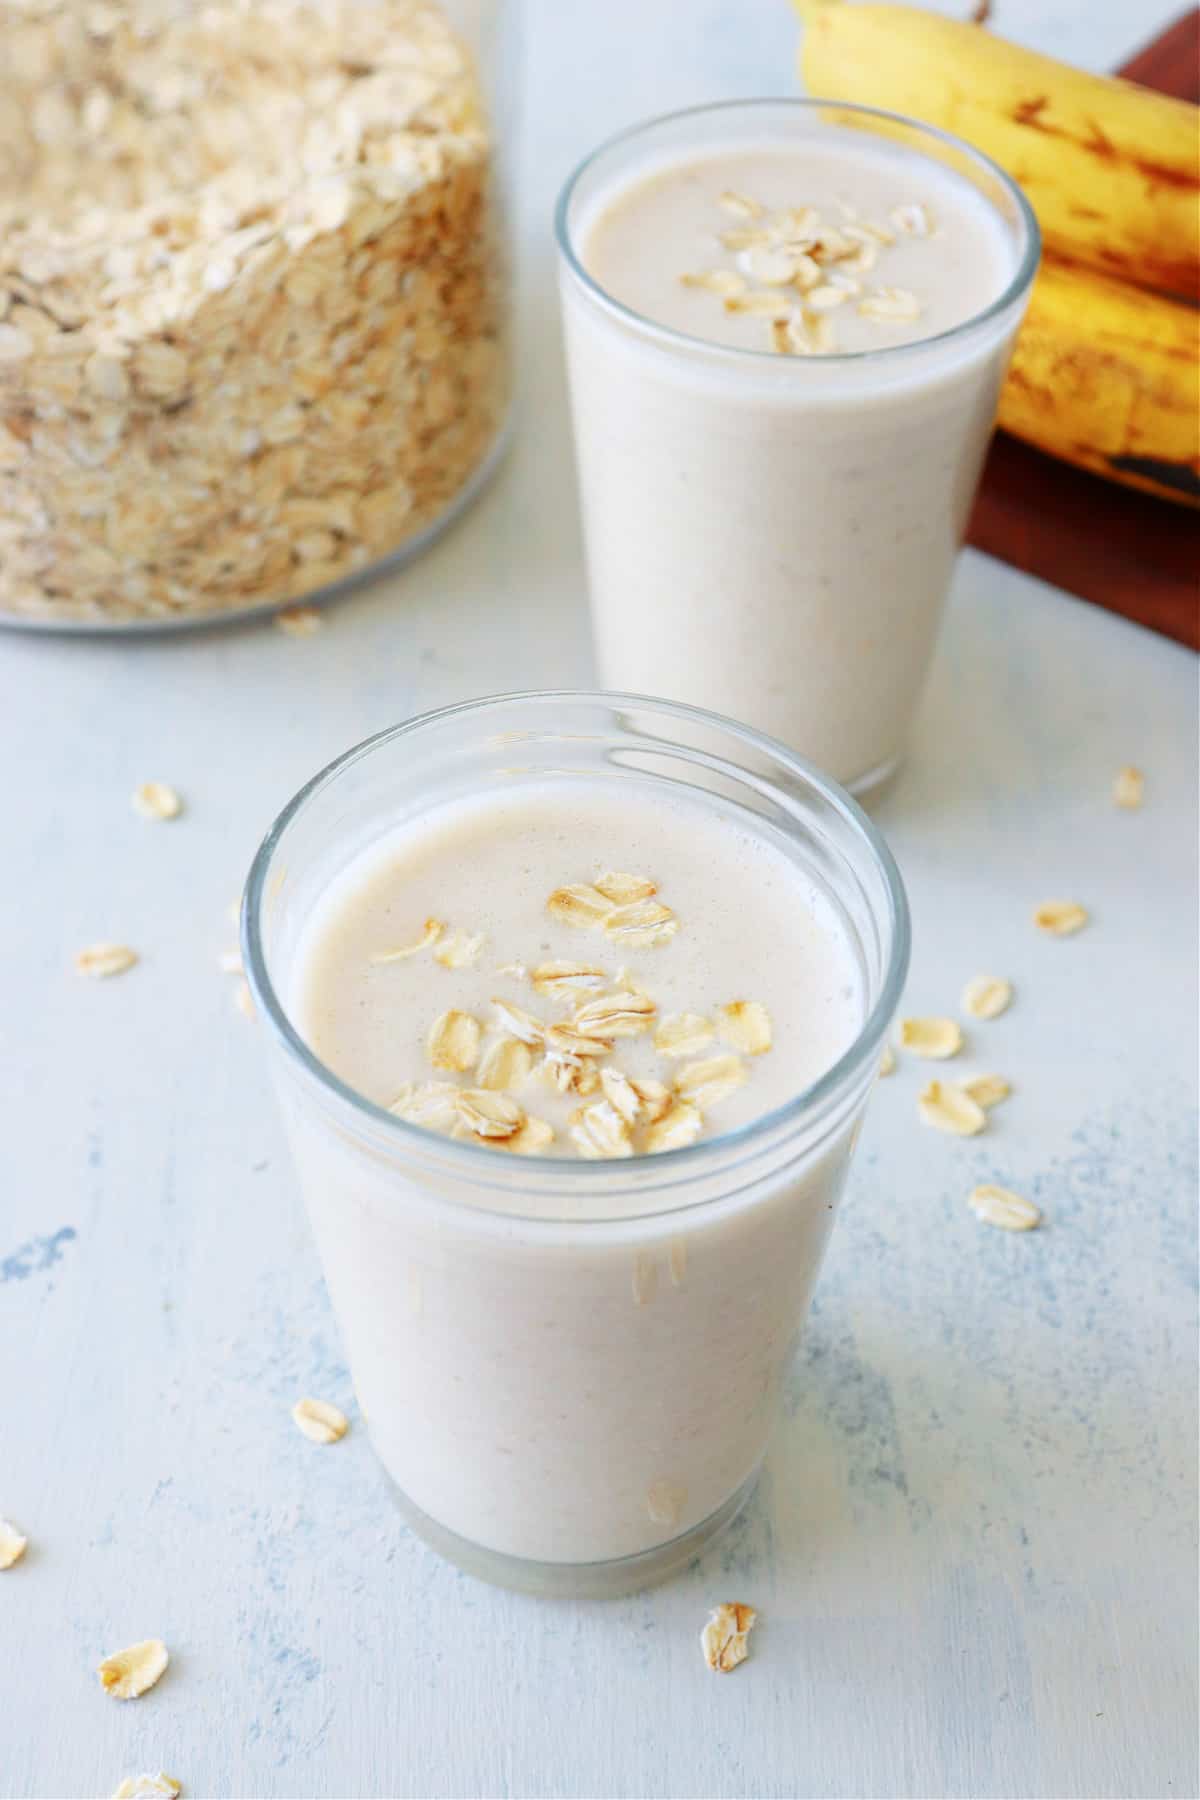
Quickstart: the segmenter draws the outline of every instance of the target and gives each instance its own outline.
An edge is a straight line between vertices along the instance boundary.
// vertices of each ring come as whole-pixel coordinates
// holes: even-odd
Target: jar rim
[[[286,1058],[353,1122],[445,1174],[464,1176],[481,1189],[510,1186],[514,1164],[489,1147],[452,1139],[402,1119],[346,1083],[315,1054],[292,1021],[269,972],[262,923],[276,856],[292,823],[347,770],[390,745],[454,718],[466,720],[502,706],[558,708],[574,703],[641,709],[712,729],[771,759],[781,772],[804,784],[848,826],[882,877],[890,942],[878,994],[849,1046],[826,1071],[785,1102],[739,1126],[684,1147],[618,1161],[545,1156],[519,1158],[523,1184],[552,1192],[582,1187],[590,1193],[644,1190],[648,1200],[665,1189],[689,1180],[729,1152],[753,1156],[791,1128],[809,1123],[853,1086],[873,1057],[876,1062],[907,977],[911,945],[910,913],[902,878],[883,836],[856,801],[841,786],[776,739],[708,710],[651,696],[582,689],[507,692],[434,709],[373,734],[327,763],[286,803],[263,838],[250,867],[242,899],[240,929],[245,974],[256,1006]],[[564,1222],[557,1216],[480,1205],[468,1209],[510,1223],[549,1225]],[[645,1208],[655,1218],[711,1203],[701,1199]],[[572,1231],[615,1221],[607,1211],[593,1218],[572,1217]],[[645,1214],[621,1214],[620,1222],[627,1226]],[[620,1178],[637,1171],[637,1182]],[[644,1180],[651,1167],[656,1179]]]
[[[992,158],[954,134],[904,114],[829,97],[761,96],[705,103],[644,119],[606,138],[576,166],[560,192],[554,215],[555,236],[562,261],[577,284],[593,301],[651,341],[736,364],[811,372],[854,365],[898,365],[917,352],[926,352],[977,332],[1024,299],[1036,275],[1041,253],[1041,234],[1036,215],[1018,183]],[[828,352],[811,359],[781,358],[775,350],[717,343],[658,322],[615,298],[584,266],[576,250],[569,212],[580,182],[612,152],[650,132],[675,123],[775,107],[800,114],[832,110],[901,127],[945,147],[990,175],[1007,194],[1022,225],[1023,241],[1015,269],[1000,293],[981,310],[937,333],[897,344],[886,344],[865,350]]]

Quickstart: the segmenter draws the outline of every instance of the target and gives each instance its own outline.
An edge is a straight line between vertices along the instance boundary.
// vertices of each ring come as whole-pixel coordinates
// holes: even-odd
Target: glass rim
[[[746,1148],[751,1153],[779,1132],[802,1123],[858,1076],[870,1057],[878,1057],[882,1039],[896,1011],[907,974],[911,948],[911,916],[901,875],[881,832],[847,791],[780,741],[705,709],[652,696],[584,689],[546,689],[495,694],[431,710],[370,735],[326,764],[283,806],[255,852],[243,892],[240,927],[245,974],[257,1008],[288,1058],[358,1121],[384,1133],[397,1145],[435,1156],[482,1187],[506,1185],[494,1179],[515,1166],[488,1147],[454,1139],[404,1120],[347,1084],[315,1054],[292,1021],[269,974],[262,930],[262,915],[277,852],[290,826],[344,771],[386,746],[454,717],[466,719],[505,704],[600,703],[611,708],[648,707],[668,718],[683,718],[720,731],[763,753],[814,789],[862,841],[883,877],[891,942],[879,994],[844,1052],[827,1070],[785,1102],[735,1128],[677,1149],[621,1160],[540,1156],[518,1159],[530,1182],[611,1186],[622,1171],[654,1169],[665,1177],[654,1188],[667,1186],[724,1150]],[[471,1208],[514,1223],[562,1224],[562,1219],[486,1207]],[[622,1223],[711,1203],[702,1199],[620,1218]],[[613,1223],[611,1214],[570,1220],[572,1230]],[[438,1195],[438,1204],[456,1204]]]
[[[589,297],[646,336],[665,345],[703,351],[714,358],[778,367],[796,364],[806,370],[878,362],[889,363],[970,334],[999,317],[1023,297],[1033,282],[1041,256],[1041,233],[1035,213],[1016,180],[984,152],[954,134],[905,114],[828,97],[794,96],[759,96],[699,104],[644,119],[606,138],[577,165],[561,189],[554,211],[555,236],[562,262]],[[607,155],[651,130],[680,121],[737,112],[750,112],[759,108],[783,108],[803,112],[832,109],[896,124],[953,149],[991,174],[1011,197],[1025,232],[1024,252],[1006,286],[986,307],[942,331],[899,344],[886,344],[864,350],[827,352],[811,359],[782,359],[775,350],[717,343],[656,321],[619,300],[591,275],[577,255],[568,214],[579,182]]]

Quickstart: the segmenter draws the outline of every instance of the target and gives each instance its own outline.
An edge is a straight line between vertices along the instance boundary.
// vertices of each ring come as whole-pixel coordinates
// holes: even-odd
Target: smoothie
[[[387,837],[347,871],[315,914],[296,961],[295,1016],[317,1056],[358,1091],[408,1121],[491,1150],[625,1163],[732,1129],[790,1100],[823,1075],[851,1044],[863,1018],[862,975],[827,895],[785,852],[717,810],[600,782],[543,786],[440,810]],[[745,1211],[695,1223],[672,1216],[586,1234],[599,1202],[581,1191],[574,1206],[581,1231],[565,1251],[526,1256],[487,1226],[465,1230],[385,1205],[315,1142],[300,1157],[329,1283],[348,1339],[355,1383],[381,1458],[407,1500],[465,1540],[514,1557],[571,1564],[635,1556],[709,1519],[754,1475],[826,1238],[850,1140],[845,1130],[817,1157],[763,1188]],[[671,913],[629,944],[583,915],[570,921],[548,903],[565,889],[601,894],[614,878],[655,887],[649,903]],[[447,1015],[476,1022],[476,1032],[437,1032]],[[489,1138],[496,1112],[513,1133]],[[513,1204],[536,1210],[537,1201],[518,1189]],[[556,1057],[554,1028],[569,1030]]]
[[[785,102],[705,109],[644,128],[600,152],[568,188],[561,212],[565,322],[597,659],[604,685],[663,693],[748,720],[859,789],[874,787],[895,767],[925,677],[1026,289],[1011,290],[1036,232],[999,175],[977,180],[971,152],[923,154],[919,127],[871,128],[878,116],[828,108]]]
[[[683,1565],[721,1530],[753,1489],[906,966],[909,934],[903,893],[886,849],[858,809],[784,750],[735,724],[665,702],[587,693],[507,696],[429,715],[349,752],[296,797],[264,841],[248,884],[243,936],[246,973],[265,1027],[292,1148],[364,1417],[405,1516],[435,1547],[474,1573],[542,1593],[626,1592]]]

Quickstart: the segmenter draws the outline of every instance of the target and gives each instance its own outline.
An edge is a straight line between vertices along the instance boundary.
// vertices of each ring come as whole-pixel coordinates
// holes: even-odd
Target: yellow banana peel
[[[999,38],[981,24],[958,21],[909,6],[850,0],[793,0],[805,26],[800,58],[801,77],[812,94],[894,110],[950,131],[987,153],[1020,183],[1037,214],[1047,249],[1124,280],[1194,299],[1200,294],[1200,108],[1121,80],[1089,74]]]
[[[1047,258],[1037,277],[1000,400],[998,422],[1009,432],[1066,461],[1179,503],[1200,506],[1200,316],[1192,307],[1163,295],[1151,295],[1086,269]]]

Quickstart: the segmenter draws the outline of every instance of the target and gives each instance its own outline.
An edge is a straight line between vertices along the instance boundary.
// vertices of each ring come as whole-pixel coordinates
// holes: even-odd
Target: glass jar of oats
[[[501,0],[8,0],[0,85],[0,622],[93,628],[188,623],[330,594],[385,560],[415,554],[482,485],[501,445],[509,391],[508,277],[503,219],[504,139],[510,99],[503,76]]]

